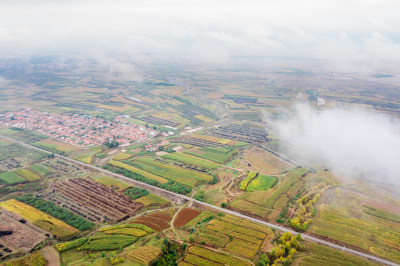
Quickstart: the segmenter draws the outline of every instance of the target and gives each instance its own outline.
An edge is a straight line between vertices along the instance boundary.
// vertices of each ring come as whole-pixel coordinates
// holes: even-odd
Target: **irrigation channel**
[[[111,172],[104,169],[81,162],[58,154],[54,154],[55,157],[58,157],[75,164],[107,174],[127,183],[131,184],[135,186],[149,190],[151,192],[174,201],[179,204],[182,204],[187,201],[210,208],[217,210],[217,211],[229,214],[276,229],[283,232],[289,232],[293,234],[297,234],[299,233],[286,227],[241,214],[237,212],[199,201],[191,197],[179,194],[157,187],[138,181],[129,178],[122,175]],[[345,252],[370,260],[382,264],[393,266],[400,266],[400,265],[390,261],[340,245],[334,243],[317,237],[302,233],[301,235],[303,239],[320,244]],[[50,154],[53,154],[46,150],[32,146],[23,142],[4,136],[0,135],[0,137],[30,148]]]

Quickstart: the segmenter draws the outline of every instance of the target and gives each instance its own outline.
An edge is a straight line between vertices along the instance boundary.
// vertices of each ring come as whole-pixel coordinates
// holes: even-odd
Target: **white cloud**
[[[307,105],[297,105],[293,117],[274,123],[280,138],[293,144],[294,149],[317,162],[332,168],[337,171],[345,173],[349,177],[356,178],[363,177],[373,182],[390,183],[400,186],[400,131],[399,124],[392,122],[390,118],[374,112],[360,109],[342,109],[338,108],[318,111]]]

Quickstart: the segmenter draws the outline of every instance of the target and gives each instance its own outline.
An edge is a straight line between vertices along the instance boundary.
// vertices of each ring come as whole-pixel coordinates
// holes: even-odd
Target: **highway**
[[[241,214],[237,212],[223,208],[199,201],[187,196],[182,195],[157,187],[138,181],[129,178],[119,174],[114,173],[98,167],[94,166],[63,156],[56,154],[54,155],[72,163],[101,172],[125,182],[133,185],[139,187],[150,190],[159,194],[162,196],[166,194],[176,198],[180,198],[207,207],[214,209],[221,212],[229,214],[276,229],[283,232],[289,232],[296,235],[298,232],[285,227]],[[343,246],[303,233],[301,235],[305,240],[320,244],[345,252],[385,265],[399,266],[399,264],[371,255]],[[0,135],[0,137],[30,148],[50,154],[52,152],[39,148],[35,147],[17,140],[4,136]]]

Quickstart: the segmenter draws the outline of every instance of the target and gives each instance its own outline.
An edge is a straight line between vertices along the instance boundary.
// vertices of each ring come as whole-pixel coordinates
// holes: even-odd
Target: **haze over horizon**
[[[0,6],[0,48],[3,55],[21,54],[30,55],[38,52],[77,53],[89,57],[101,57],[110,52],[137,54],[165,54],[177,56],[191,56],[194,60],[207,63],[212,62],[228,62],[232,56],[281,56],[297,58],[310,58],[328,60],[336,69],[346,71],[398,71],[392,64],[400,63],[400,22],[398,18],[399,2],[390,0],[380,1],[375,0],[365,1],[294,1],[288,0],[276,2],[252,1],[220,1],[216,3],[209,1],[131,1],[120,0],[111,2],[105,1],[30,1],[19,0],[17,1],[1,1]]]

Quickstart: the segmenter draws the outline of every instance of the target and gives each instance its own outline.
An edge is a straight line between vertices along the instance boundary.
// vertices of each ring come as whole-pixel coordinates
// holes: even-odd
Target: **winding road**
[[[298,234],[298,232],[282,226],[247,216],[234,211],[219,207],[203,202],[197,200],[187,196],[182,195],[157,187],[138,181],[129,178],[119,174],[114,173],[98,167],[94,166],[63,156],[57,154],[53,154],[57,157],[63,158],[64,160],[101,172],[114,177],[120,180],[138,187],[144,188],[161,195],[161,196],[168,195],[172,198],[178,198],[207,207],[229,214],[276,229],[283,232],[289,232],[293,234]],[[301,235],[305,240],[324,245],[335,249],[341,251],[349,253],[381,264],[395,266],[400,266],[400,265],[390,261],[371,255],[343,246],[303,233]],[[39,148],[35,147],[17,140],[4,136],[0,135],[0,137],[30,148],[50,154],[52,152]]]

